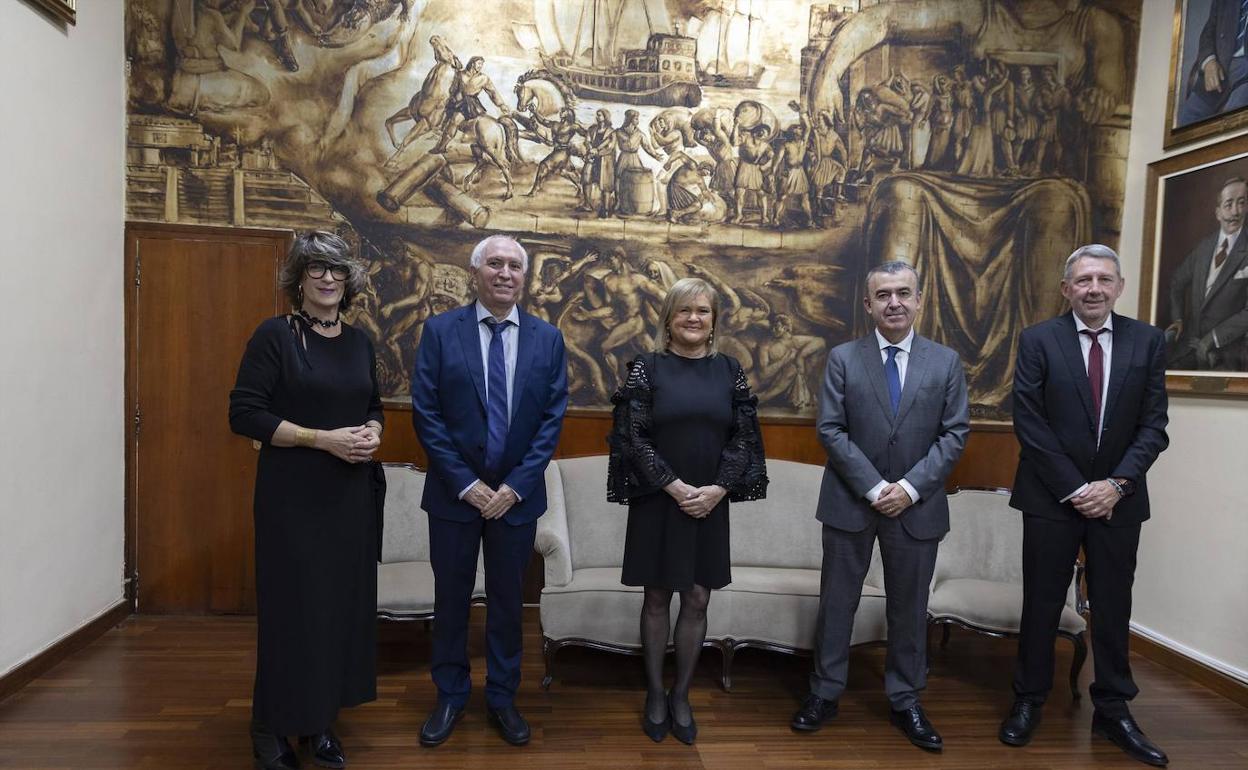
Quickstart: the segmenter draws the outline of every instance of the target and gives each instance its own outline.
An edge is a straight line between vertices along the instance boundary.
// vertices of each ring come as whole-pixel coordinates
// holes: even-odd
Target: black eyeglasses
[[[318,261],[311,261],[306,265],[305,270],[306,275],[311,278],[316,279],[322,278],[328,269],[333,280],[340,281],[345,281],[349,275],[349,267],[342,265],[336,265],[330,266],[327,262],[316,260]]]

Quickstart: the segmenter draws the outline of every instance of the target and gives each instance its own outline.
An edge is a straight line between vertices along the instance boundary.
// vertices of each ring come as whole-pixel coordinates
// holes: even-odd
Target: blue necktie
[[[492,335],[488,351],[487,408],[487,438],[485,458],[486,471],[491,475],[497,473],[500,469],[508,431],[507,384],[506,365],[502,332],[512,321],[499,322],[490,316],[483,321],[490,330]]]
[[[884,366],[889,394],[890,403],[893,415],[898,413],[901,394],[901,385],[899,369],[896,360],[896,355],[900,348],[892,345],[885,348],[888,356]]]

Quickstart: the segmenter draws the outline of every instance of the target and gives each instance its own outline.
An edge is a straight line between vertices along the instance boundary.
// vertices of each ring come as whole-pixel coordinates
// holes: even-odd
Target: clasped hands
[[[727,491],[724,487],[717,485],[711,485],[700,487],[694,487],[678,479],[663,487],[665,491],[676,500],[682,511],[693,518],[702,519],[711,512],[725,495]]]
[[[914,502],[901,484],[894,482],[886,485],[871,506],[877,512],[890,518],[894,518],[899,515]]]
[[[501,484],[497,490],[493,489],[483,481],[478,480],[462,498],[471,505],[479,510],[483,519],[494,519],[502,517],[519,499],[516,493],[506,484]]]
[[[375,426],[371,425],[352,426],[330,430],[320,430],[317,434],[317,443],[319,447],[346,462],[354,464],[369,460],[381,444],[380,435]]]
[[[1108,521],[1112,516],[1114,506],[1121,498],[1116,488],[1107,480],[1090,482],[1082,492],[1070,499],[1077,511],[1086,518],[1103,518]]]

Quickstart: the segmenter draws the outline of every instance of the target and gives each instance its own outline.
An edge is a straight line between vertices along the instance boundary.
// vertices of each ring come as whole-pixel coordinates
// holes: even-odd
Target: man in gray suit
[[[1202,240],[1187,256],[1172,276],[1170,287],[1170,311],[1172,322],[1166,330],[1168,349],[1168,368],[1181,369],[1242,371],[1248,367],[1248,251],[1248,238],[1241,237],[1245,218],[1248,213],[1248,181],[1238,176],[1226,179],[1221,188],[1214,213],[1220,228]]]
[[[828,455],[816,515],[822,524],[823,554],[820,605],[809,695],[790,723],[794,730],[815,731],[837,714],[838,700],[846,685],[852,624],[877,537],[884,565],[888,636],[884,686],[892,708],[891,720],[916,747],[940,751],[943,742],[917,700],[926,683],[926,610],[938,544],[950,525],[944,483],[962,453],[969,430],[968,398],[962,362],[954,351],[912,332],[921,299],[917,272],[904,261],[880,263],[868,272],[865,307],[876,328],[870,335],[835,347],[828,357],[816,429]]]

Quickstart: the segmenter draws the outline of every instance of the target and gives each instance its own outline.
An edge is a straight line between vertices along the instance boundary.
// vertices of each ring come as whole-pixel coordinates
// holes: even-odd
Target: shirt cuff
[[[881,480],[863,496],[870,502],[873,503],[877,501],[881,492],[888,484],[885,480]]]
[[[1212,339],[1215,348],[1219,348],[1222,346],[1218,340],[1216,329],[1211,332]]]
[[[920,496],[917,491],[906,479],[902,478],[897,482],[907,493],[911,499],[912,503],[916,503],[920,500]]]
[[[475,480],[458,493],[457,499],[462,500],[474,486],[478,483],[479,479]]]
[[[1060,500],[1060,502],[1064,503],[1081,494],[1089,487],[1089,484],[1085,483],[1068,495]]]

